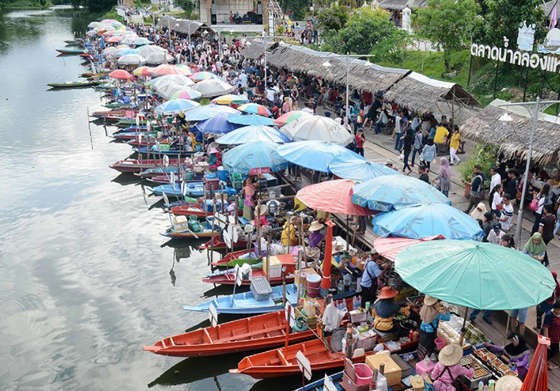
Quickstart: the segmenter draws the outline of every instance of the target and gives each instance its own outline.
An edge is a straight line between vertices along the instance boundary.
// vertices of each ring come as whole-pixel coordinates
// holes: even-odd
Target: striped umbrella
[[[197,91],[192,89],[182,89],[182,90],[175,92],[169,99],[169,100],[180,99],[185,99],[192,100],[201,98],[201,94]]]
[[[245,95],[237,95],[229,94],[227,95],[223,95],[216,98],[212,100],[212,104],[229,105],[236,104],[238,105],[248,103],[249,101],[248,97]]]
[[[247,113],[260,115],[270,117],[272,114],[269,109],[261,105],[253,103],[247,103],[249,104],[245,104],[238,107],[238,110]]]
[[[192,109],[201,105],[196,102],[184,99],[176,99],[167,102],[161,105],[156,107],[156,112],[167,115],[174,114],[182,113]]]
[[[198,72],[193,74],[189,76],[193,81],[197,82],[206,80],[217,79],[221,79],[221,78],[213,73],[204,71],[202,72]]]
[[[293,121],[303,117],[304,118],[310,117],[313,115],[302,111],[291,111],[289,112],[284,114],[275,120],[274,119],[274,123],[278,125],[283,126]]]
[[[109,77],[112,78],[123,80],[129,80],[133,78],[133,76],[128,72],[124,70],[120,69],[114,71],[109,74]]]
[[[152,68],[146,66],[142,66],[137,68],[133,71],[133,75],[136,76],[150,76]]]

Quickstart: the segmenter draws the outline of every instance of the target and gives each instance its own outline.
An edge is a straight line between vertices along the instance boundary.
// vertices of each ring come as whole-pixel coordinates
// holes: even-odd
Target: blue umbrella
[[[196,102],[190,100],[184,99],[176,99],[164,103],[156,107],[156,112],[163,114],[168,114],[166,115],[182,113],[200,106],[200,104]]]
[[[359,158],[353,159],[348,159],[337,157],[329,164],[329,168],[332,173],[342,178],[358,181],[365,181],[382,176],[399,175],[398,172],[382,164],[371,162],[359,156]]]
[[[359,159],[360,155],[337,144],[323,141],[308,140],[295,142],[283,145],[278,148],[278,153],[287,160],[293,163],[306,168],[322,172],[329,172],[329,165],[334,158],[340,156],[341,159]]]
[[[476,220],[461,211],[446,204],[428,202],[414,206],[376,215],[373,219],[373,231],[377,234],[383,237],[391,236],[415,239],[419,239],[431,236],[441,235],[448,239],[467,240],[481,240],[484,234]]]
[[[444,195],[434,187],[416,178],[403,175],[391,176],[383,176],[375,178],[359,184],[354,187],[354,193],[352,197],[352,202],[360,206],[369,208],[373,210],[388,211],[392,209],[400,209],[426,202],[440,203],[450,205],[451,201]]]
[[[270,118],[265,117],[258,115],[230,115],[228,119],[229,122],[236,124],[248,126],[253,125],[270,126],[274,126],[274,120]]]
[[[277,143],[257,141],[243,144],[232,149],[224,153],[223,160],[224,168],[230,172],[248,175],[251,170],[258,172],[269,171],[274,172],[283,170],[288,167],[288,162],[277,153],[278,145]]]
[[[227,113],[223,113],[210,118],[201,122],[196,125],[196,128],[203,133],[224,134],[231,132],[240,127],[240,125],[233,124],[228,121],[228,117],[232,114]]]
[[[202,121],[224,113],[234,114],[238,114],[240,112],[228,106],[212,105],[198,107],[190,111],[185,114],[185,121]]]
[[[275,128],[264,126],[244,126],[216,140],[219,144],[242,144],[255,141],[263,141],[277,143],[283,143],[290,142],[290,139]]]

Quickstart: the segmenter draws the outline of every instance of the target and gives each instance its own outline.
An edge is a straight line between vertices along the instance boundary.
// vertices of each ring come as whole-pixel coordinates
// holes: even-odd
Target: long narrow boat
[[[64,55],[77,55],[84,54],[86,50],[82,49],[77,49],[65,48],[63,49],[56,49],[57,52]]]
[[[99,84],[101,82],[97,81],[89,81],[79,82],[73,81],[75,82],[54,83],[48,83],[47,86],[57,89],[63,89],[78,88],[95,86]]]
[[[113,134],[112,137],[117,140],[122,141],[127,141],[134,140],[138,139],[138,132],[133,131],[127,132],[118,132]],[[156,132],[151,132],[143,131],[139,133],[144,137],[154,137],[156,136]]]
[[[187,151],[172,147],[168,150],[162,150],[158,151],[156,148],[150,147],[150,154],[156,156],[166,156],[164,155],[171,156],[177,157],[178,156],[184,157],[194,155],[197,151]],[[148,152],[147,147],[142,147],[140,148],[133,148],[133,151],[142,154],[147,154]]]
[[[153,194],[157,196],[162,196],[164,192],[168,196],[172,197],[181,198],[184,196],[181,190],[181,186],[174,184],[170,184],[168,185],[163,185],[155,187],[151,189]],[[192,182],[186,184],[186,196],[193,197],[200,197],[204,196],[204,182]]]
[[[202,218],[208,217],[207,216],[212,214],[212,212],[208,212],[202,209],[202,204],[197,205],[184,205],[172,207],[170,211],[171,213],[176,215],[195,216]],[[242,214],[242,210],[240,214],[238,211],[240,217]]]
[[[185,231],[177,231],[172,228],[168,228],[165,233],[161,233],[160,235],[174,239],[195,239],[208,238],[212,237],[212,230],[206,229],[200,232],[193,233],[193,232],[189,230]],[[216,236],[216,231],[214,233]]]
[[[171,172],[176,174],[180,172],[180,171],[176,165],[173,166],[161,167],[150,168],[143,171],[137,174],[137,175],[142,177],[144,178],[148,178],[156,176],[159,176],[167,174],[168,176]],[[186,170],[188,167],[192,168],[192,164],[191,166],[182,166],[181,168]],[[191,182],[195,182],[199,183],[201,181],[199,180],[197,181],[189,181]]]
[[[153,146],[157,141],[161,144],[167,144],[168,142],[168,138],[155,138],[155,135],[149,138],[147,137],[142,137],[142,140],[138,137],[136,137],[127,141],[127,144],[133,147],[147,147],[148,145]]]
[[[130,103],[110,103],[103,105],[103,106],[110,109],[132,108],[134,105]],[[84,75],[83,73],[82,75]]]
[[[164,159],[144,159],[140,160],[136,159],[126,159],[118,161],[109,167],[117,171],[121,172],[134,173],[138,173],[142,171],[147,169],[159,167],[164,165]],[[169,159],[169,165],[178,165],[178,159]]]
[[[129,119],[125,120],[121,120],[115,124],[113,125],[120,128],[127,128],[135,125],[136,120],[132,121]],[[145,127],[147,120],[139,120],[139,124]]]
[[[235,276],[233,272],[225,273],[224,271],[223,274],[215,275],[211,277],[207,277],[203,279],[203,282],[207,283],[227,285],[235,285]],[[263,269],[252,269],[252,278],[261,277],[267,277]],[[270,285],[280,285],[283,281],[282,277],[275,277],[269,279]],[[243,279],[241,285],[250,286],[251,282],[251,279]],[[294,277],[292,276],[290,277],[286,277],[286,283],[294,283]]]
[[[188,311],[207,312],[210,305],[213,304],[219,314],[237,314],[241,315],[269,313],[277,311],[283,308],[283,286],[276,286],[272,288],[272,293],[267,300],[256,300],[251,291],[238,294],[220,297],[196,306],[184,306],[183,308]],[[286,285],[286,297],[288,302],[295,307],[297,300],[297,287],[293,283]]]
[[[211,263],[212,266],[223,267],[230,267],[235,265],[230,263],[237,259],[238,259],[242,256],[249,253],[251,251],[247,249],[243,250],[242,250],[231,253],[226,254],[223,258],[217,261]],[[257,258],[252,258],[255,259],[259,259]]]
[[[293,345],[288,346],[287,349],[283,348],[276,349],[246,357],[238,363],[238,369],[233,369],[228,372],[235,374],[245,374],[257,379],[282,376],[301,374],[296,358],[297,351],[301,351],[309,361],[313,372],[317,371],[344,368],[345,352],[332,352],[327,348],[322,340],[317,338],[313,340]],[[375,354],[375,352],[367,352],[362,356],[353,358],[353,362],[364,362],[366,357]]]
[[[131,109],[111,109],[113,110],[98,111],[91,113],[90,114],[91,117],[98,118],[108,118],[112,116],[115,117],[115,116],[124,117],[129,113],[131,112]]]
[[[216,250],[221,250],[228,249],[228,248],[227,244],[220,239],[218,235],[217,234],[214,238],[214,242],[213,249]],[[240,249],[247,248],[248,242],[244,241],[240,241],[233,244],[233,249]],[[202,250],[211,249],[212,247],[212,240],[209,240],[209,241],[199,246],[199,249]]]
[[[293,391],[324,391],[324,384],[325,378],[323,378],[295,390]],[[344,389],[341,385],[342,380],[344,372],[342,371],[328,376],[329,378],[335,386],[337,391],[344,391]]]
[[[143,346],[144,350],[157,354],[182,357],[205,356],[210,356],[240,352],[268,349],[284,345],[286,338],[286,321],[285,312],[283,310],[274,312],[242,319],[222,324],[215,327],[209,327],[203,328],[183,334],[166,338],[157,342],[152,346]],[[314,337],[313,330],[290,333],[287,340],[290,344],[308,340]]]

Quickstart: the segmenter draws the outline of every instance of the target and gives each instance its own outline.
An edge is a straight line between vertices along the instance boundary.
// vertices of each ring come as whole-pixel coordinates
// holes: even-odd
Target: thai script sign
[[[507,48],[490,47],[492,46],[473,43],[471,46],[471,56],[480,57],[502,62],[507,62],[511,64],[518,65],[535,69],[539,68],[545,71],[553,72],[557,72],[560,65],[560,58],[557,58],[551,55],[543,56],[535,53],[533,54],[527,52],[515,51]]]

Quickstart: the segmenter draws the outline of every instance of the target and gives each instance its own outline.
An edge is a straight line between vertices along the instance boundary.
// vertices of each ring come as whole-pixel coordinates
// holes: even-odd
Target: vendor
[[[254,202],[254,198],[256,191],[256,187],[253,183],[253,178],[250,176],[245,179],[245,184],[242,191],[244,195],[244,199],[243,218],[249,221],[253,220],[253,207],[255,206]]]
[[[505,353],[505,355],[508,359],[510,364],[514,364],[517,369],[518,375],[521,380],[524,380],[529,369],[529,365],[530,351],[526,344],[525,339],[522,335],[515,334],[513,338],[513,342],[504,347],[490,344],[491,343],[483,343],[487,348],[493,352],[498,353]]]
[[[310,225],[308,229],[309,233],[308,239],[309,243],[306,253],[307,257],[317,262],[320,260],[321,248],[325,240],[324,224],[320,223],[319,221],[315,220]]]
[[[220,152],[215,148],[211,148],[209,152],[208,162],[209,168],[214,170],[218,168],[218,167],[222,165],[222,160]]]
[[[456,389],[453,385],[454,380],[461,375],[472,378],[474,374],[474,368],[466,369],[459,363],[463,355],[463,349],[457,344],[451,344],[444,347],[440,352],[438,356],[438,362],[433,369],[430,375],[433,382],[434,391],[455,391]]]
[[[432,353],[435,347],[435,339],[437,336],[437,329],[439,324],[439,320],[448,321],[451,319],[449,312],[442,307],[438,305],[438,301],[436,298],[426,295],[424,298],[424,304],[420,311],[420,317],[422,321],[420,327],[419,338],[418,355],[420,359],[422,359]]]
[[[253,222],[256,228],[257,227],[268,226],[271,224],[270,223],[267,219],[266,214],[268,210],[267,206],[265,205],[260,205],[260,208],[257,214],[257,209],[255,209],[255,217]],[[260,219],[259,220],[258,215],[260,215]]]
[[[378,277],[382,277],[385,275],[388,265],[386,265],[382,270],[378,264],[381,264],[380,255],[377,253],[372,253],[370,257],[365,260],[364,269],[361,284],[361,293],[362,297],[361,308],[366,308],[366,302],[373,303],[377,298],[378,282],[377,284]]]
[[[301,226],[301,219],[296,216],[292,216],[289,221],[284,224],[281,236],[281,241],[283,246],[287,247],[288,246],[295,246],[299,244],[299,241],[296,235],[297,227]]]
[[[372,314],[374,321],[373,327],[377,330],[384,332],[391,332],[394,328],[394,317],[399,313],[409,316],[410,314],[409,306],[403,307],[395,303],[394,299],[398,294],[398,292],[390,287],[383,287],[376,303],[373,307]]]

